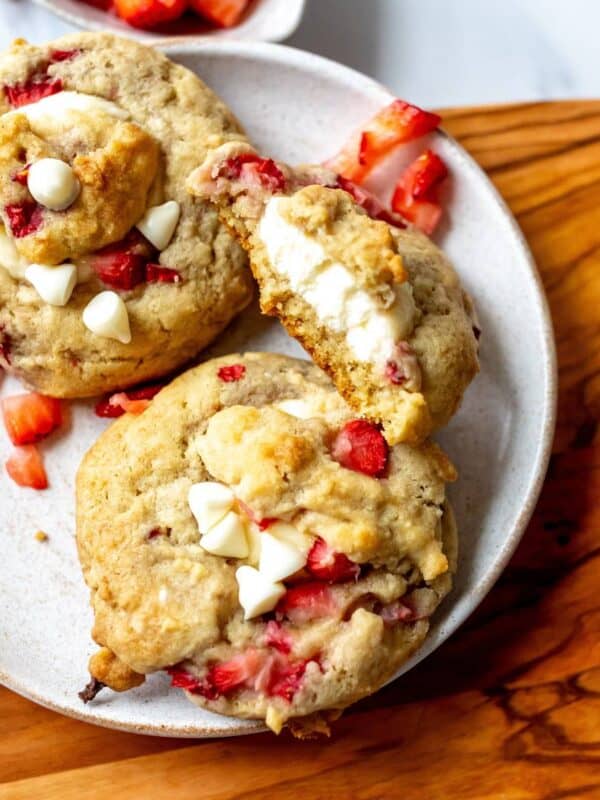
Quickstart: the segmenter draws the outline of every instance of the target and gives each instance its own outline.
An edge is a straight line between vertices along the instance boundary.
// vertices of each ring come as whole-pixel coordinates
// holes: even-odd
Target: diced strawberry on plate
[[[438,201],[438,187],[448,174],[448,170],[442,159],[431,150],[427,150],[411,163],[400,177],[396,185],[392,198],[392,208],[394,212],[401,215],[423,232],[429,235],[434,231],[438,224],[442,214],[442,208]]]
[[[306,568],[314,577],[328,582],[335,583],[356,579],[360,573],[360,566],[342,553],[337,552],[326,543],[322,538],[318,536],[308,554]]]
[[[220,26],[225,27],[232,27],[237,23],[248,4],[250,0],[190,0],[190,7],[198,13]]]
[[[21,445],[35,443],[48,435],[62,424],[62,412],[61,405],[59,400],[36,393],[30,393],[4,397],[1,401],[2,412],[5,426],[11,441],[16,445]]]
[[[383,158],[399,145],[423,136],[438,127],[441,119],[438,115],[423,110],[402,100],[397,99],[384,108],[371,119],[364,128],[352,135],[340,152],[326,163],[327,166],[355,183],[361,183]]]
[[[379,477],[385,472],[388,456],[388,446],[380,430],[372,423],[366,420],[358,419],[347,422],[338,434],[333,442],[331,451],[332,457],[344,467],[374,477]]]
[[[187,0],[114,0],[114,7],[119,17],[132,26],[143,29],[152,29],[162,24],[179,18],[185,11],[188,5]]]
[[[5,467],[12,480],[20,486],[31,488],[38,490],[42,490],[48,488],[48,482],[46,473],[41,456],[35,445],[31,444],[20,447],[14,449],[5,464]]]

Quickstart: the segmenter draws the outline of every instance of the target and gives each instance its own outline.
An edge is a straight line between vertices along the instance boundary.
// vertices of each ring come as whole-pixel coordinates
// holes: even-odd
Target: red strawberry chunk
[[[283,654],[288,654],[292,651],[293,642],[292,637],[285,630],[281,624],[275,620],[270,620],[267,624],[265,630],[264,641],[267,646],[273,648]]]
[[[28,163],[25,167],[10,177],[12,181],[21,184],[19,185],[27,186],[27,183],[30,165]]]
[[[155,28],[159,25],[179,18],[187,8],[187,0],[114,0],[114,8],[119,16],[132,26],[143,29],[150,29]]]
[[[114,394],[98,402],[95,408],[96,415],[100,417],[113,418],[120,417],[127,411],[134,413],[139,413],[145,409],[151,400],[164,386],[164,384],[157,384]],[[139,405],[139,410],[132,411],[132,409],[137,409],[136,403],[144,403],[143,407]]]
[[[147,263],[145,266],[145,280],[149,283],[157,282],[170,283],[178,283],[182,281],[180,273],[176,270],[170,268],[162,267],[161,265],[153,263]]]
[[[437,192],[439,185],[448,175],[448,170],[442,159],[430,150],[427,150],[412,163],[399,178],[392,197],[392,206],[393,210],[415,225],[420,230],[427,234],[431,234],[437,226],[442,214],[442,210],[437,197]]]
[[[279,618],[287,618],[295,624],[299,624],[322,617],[336,615],[338,607],[335,597],[328,584],[320,581],[313,581],[289,588],[277,605],[276,612]]]
[[[35,232],[41,225],[43,220],[41,207],[37,203],[30,201],[7,205],[5,209],[12,235],[16,238],[22,238]]]
[[[130,290],[145,281],[145,260],[141,255],[125,250],[119,250],[117,245],[110,245],[96,253],[92,258],[92,267],[102,282],[113,288],[123,290]]]
[[[265,159],[253,153],[245,153],[226,160],[219,169],[219,176],[231,180],[240,180],[251,186],[255,184],[272,192],[285,190],[286,180],[284,175],[272,159]]]
[[[360,566],[351,560],[344,554],[333,550],[322,538],[318,536],[308,554],[306,568],[316,578],[333,583],[346,581],[358,578],[360,571]]]
[[[235,382],[241,380],[244,376],[247,368],[242,364],[234,364],[220,367],[217,372],[219,379],[225,382]]]
[[[201,695],[208,699],[216,699],[217,695],[216,691],[208,682],[205,678],[200,679],[180,667],[173,667],[166,670],[171,677],[171,686],[183,689],[192,693],[196,693]]]
[[[191,7],[198,13],[220,26],[227,27],[232,27],[238,22],[243,12],[248,4],[249,0],[190,0]]]
[[[402,219],[385,208],[375,196],[366,190],[339,174],[335,188],[339,188],[349,193],[353,198],[357,205],[364,209],[369,216],[373,219],[383,221],[396,227],[402,228],[406,227]]]
[[[420,137],[435,129],[441,120],[440,116],[425,111],[404,101],[397,99],[377,113],[362,130],[353,135],[337,156],[327,162],[327,166],[351,180],[360,184],[383,158],[399,145]]]
[[[46,473],[41,456],[35,445],[31,444],[20,447],[14,449],[5,464],[5,467],[12,480],[20,486],[42,490],[47,488],[48,482]]]
[[[18,445],[30,444],[39,441],[48,435],[62,424],[62,412],[61,405],[59,400],[36,393],[8,396],[1,400],[2,412],[6,429],[13,444]]]
[[[275,518],[261,518],[246,504],[238,498],[237,503],[240,509],[252,522],[258,526],[260,530],[265,530],[278,520]]]
[[[269,695],[280,697],[290,703],[300,687],[309,660],[297,662],[278,674],[276,674],[269,688]]]
[[[73,59],[81,53],[80,49],[60,50],[56,49],[51,52],[50,57],[50,63],[56,63],[61,62]]]
[[[18,84],[8,85],[4,85],[4,93],[7,100],[12,107],[16,108],[36,102],[45,97],[58,93],[64,88],[60,78],[52,78],[46,74],[35,76],[32,80]]]
[[[248,648],[247,650],[233,657],[229,661],[214,665],[207,674],[208,683],[213,686],[218,694],[226,694],[250,682],[255,677],[263,663],[264,655],[254,648]]]
[[[380,477],[386,469],[388,456],[388,446],[383,436],[377,426],[365,420],[358,419],[347,422],[335,438],[332,447],[332,457],[345,467],[373,477]]]

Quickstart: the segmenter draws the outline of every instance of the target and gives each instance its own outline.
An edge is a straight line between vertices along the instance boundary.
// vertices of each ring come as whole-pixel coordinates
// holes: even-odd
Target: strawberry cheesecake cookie
[[[444,425],[457,409],[466,388],[478,370],[477,344],[470,302],[445,256],[424,234],[405,228],[400,218],[386,212],[371,194],[325,167],[292,168],[258,156],[245,142],[230,142],[209,153],[203,165],[193,172],[187,184],[194,195],[215,202],[223,220],[238,236],[248,252],[253,272],[259,284],[262,312],[277,316],[290,334],[296,338],[331,378],[352,409],[382,426],[389,443],[421,441],[434,429]]]
[[[456,559],[456,532],[444,485],[456,477],[454,467],[434,443],[388,445],[376,425],[353,414],[323,372],[309,362],[265,353],[227,356],[193,368],[160,392],[141,415],[125,414],[108,429],[86,455],[77,478],[77,537],[79,553],[95,616],[93,636],[101,649],[90,659],[91,682],[81,697],[88,701],[105,685],[119,692],[140,684],[148,673],[164,669],[192,701],[209,710],[246,719],[261,719],[277,733],[286,722],[300,730],[322,729],[347,706],[381,687],[423,642],[434,610],[449,590]]]
[[[0,58],[0,365],[42,393],[59,397],[88,396],[160,376],[188,360],[209,343],[252,298],[251,278],[243,250],[219,220],[213,206],[185,191],[185,177],[211,149],[244,135],[225,105],[193,74],[150,47],[106,34],[80,33],[37,47],[18,39]]]

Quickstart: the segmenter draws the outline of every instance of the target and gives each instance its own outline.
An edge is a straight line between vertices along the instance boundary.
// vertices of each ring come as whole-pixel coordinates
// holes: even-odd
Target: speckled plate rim
[[[520,512],[491,566],[463,609],[435,631],[413,657],[407,661],[390,682],[404,674],[436,649],[464,623],[486,596],[504,569],[522,537],[533,512],[543,484],[550,456],[556,421],[558,375],[555,343],[550,313],[542,282],[527,242],[509,207],[482,169],[454,138],[442,129],[441,134],[452,144],[469,178],[485,183],[527,264],[535,290],[543,345],[542,361],[545,381],[539,438]],[[259,42],[205,42],[161,47],[173,60],[198,52],[225,58],[240,56],[301,69],[318,70],[320,74],[351,82],[355,89],[369,93],[382,106],[394,97],[385,87],[363,74],[328,59],[283,45]],[[96,716],[89,706],[81,713],[30,691],[1,670],[0,682],[10,689],[42,706],[79,720],[112,729],[155,736],[190,738],[230,737],[261,732],[266,728],[258,721],[240,721],[239,727],[224,728],[208,726],[205,722],[200,726],[151,725],[111,721]],[[445,602],[452,602],[452,593]]]

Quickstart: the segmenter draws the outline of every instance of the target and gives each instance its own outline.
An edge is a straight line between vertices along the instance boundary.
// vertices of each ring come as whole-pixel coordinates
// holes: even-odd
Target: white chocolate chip
[[[274,609],[278,601],[285,593],[285,586],[281,583],[271,581],[253,567],[246,565],[237,568],[236,574],[239,590],[239,602],[243,609],[246,621]]]
[[[91,331],[100,336],[117,340],[124,344],[131,342],[131,334],[127,309],[121,297],[113,291],[103,291],[90,300],[84,310],[82,316],[84,325]]]
[[[288,415],[302,419],[309,419],[315,415],[310,405],[305,400],[297,399],[286,399],[275,404],[275,407]]]
[[[129,119],[130,113],[111,102],[100,97],[72,91],[63,91],[20,107],[6,114],[24,114],[28,119],[30,123],[35,123],[46,118],[52,119],[64,117],[71,111],[93,114],[99,112],[121,119]]]
[[[54,306],[66,306],[77,282],[77,269],[74,264],[66,263],[58,266],[50,266],[39,264],[32,264],[25,270],[25,277],[33,286],[41,298],[47,303]]]
[[[228,487],[221,483],[208,481],[195,484],[191,486],[188,495],[188,503],[193,514],[196,519],[200,533],[205,534],[227,514],[233,508],[234,500],[234,494]]]
[[[19,254],[14,244],[13,239],[6,234],[4,227],[0,224],[0,266],[4,268],[14,278],[19,279],[25,277],[25,272],[30,263]]]
[[[36,201],[50,210],[59,211],[68,208],[76,199],[80,191],[80,185],[70,165],[59,159],[51,158],[43,158],[33,163],[28,169],[27,184],[30,193]]]
[[[246,558],[248,554],[248,545],[244,523],[238,514],[230,510],[223,518],[210,529],[208,533],[204,534],[199,544],[208,552],[218,556],[236,558]]]
[[[268,527],[268,533],[299,551],[303,555],[305,560],[315,540],[310,536],[301,532],[293,525],[282,521],[278,521]]]
[[[160,251],[164,250],[168,245],[173,235],[179,220],[180,214],[180,206],[178,202],[171,200],[160,205],[149,208],[136,225],[137,229]]]
[[[259,572],[267,578],[273,581],[279,581],[292,575],[304,567],[306,560],[306,554],[302,552],[293,545],[277,537],[266,531],[262,533],[259,567]]]

